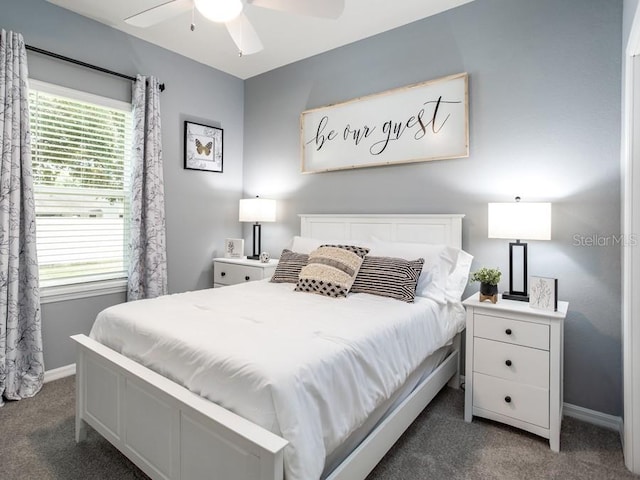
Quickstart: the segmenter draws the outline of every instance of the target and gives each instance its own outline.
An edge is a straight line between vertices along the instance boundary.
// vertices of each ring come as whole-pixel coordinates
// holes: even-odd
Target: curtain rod
[[[74,64],[122,78],[135,82],[137,78],[110,70],[68,57],[64,56],[42,49],[28,45],[24,45],[27,50],[42,54],[48,56]],[[161,92],[165,90],[165,83],[159,84],[159,89]]]

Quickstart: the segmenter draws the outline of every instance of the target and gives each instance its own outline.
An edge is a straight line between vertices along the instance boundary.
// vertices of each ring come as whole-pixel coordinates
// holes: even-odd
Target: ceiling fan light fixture
[[[195,6],[202,15],[208,19],[215,22],[222,23],[232,20],[238,17],[242,11],[243,5],[241,0],[194,0]]]

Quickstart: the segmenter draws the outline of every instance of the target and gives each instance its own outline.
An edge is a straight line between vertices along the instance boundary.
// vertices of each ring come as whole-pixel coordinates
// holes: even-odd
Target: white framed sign
[[[302,173],[308,173],[454,158],[469,157],[468,108],[468,74],[461,73],[442,78],[395,89],[351,100],[343,103],[302,111],[300,122],[301,140]]]
[[[531,276],[530,281],[530,288],[529,303],[530,307],[544,310],[557,311],[558,297],[558,280],[554,278]]]
[[[225,258],[243,258],[244,254],[244,239],[239,239],[227,238],[225,241]]]

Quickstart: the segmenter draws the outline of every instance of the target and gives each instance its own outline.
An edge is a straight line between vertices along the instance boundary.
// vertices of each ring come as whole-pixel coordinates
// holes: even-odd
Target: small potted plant
[[[497,299],[498,288],[498,284],[501,278],[501,273],[499,269],[495,268],[488,268],[484,267],[471,274],[470,279],[471,282],[480,282],[480,289],[481,301],[483,298],[494,297]]]

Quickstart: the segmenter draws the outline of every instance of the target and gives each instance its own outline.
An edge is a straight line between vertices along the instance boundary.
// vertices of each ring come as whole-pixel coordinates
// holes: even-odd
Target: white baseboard
[[[581,420],[594,425],[618,432],[622,431],[623,421],[621,417],[610,415],[571,404],[565,403],[563,405],[563,411],[564,415]]]
[[[46,383],[63,378],[74,375],[76,372],[76,367],[75,363],[69,365],[50,370],[45,371],[44,378],[44,383]]]

